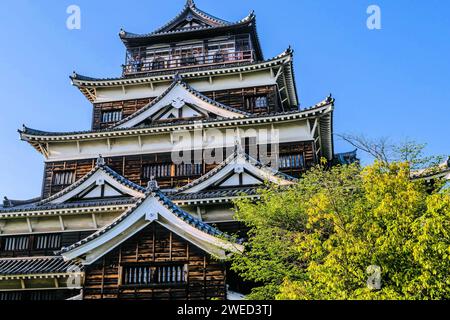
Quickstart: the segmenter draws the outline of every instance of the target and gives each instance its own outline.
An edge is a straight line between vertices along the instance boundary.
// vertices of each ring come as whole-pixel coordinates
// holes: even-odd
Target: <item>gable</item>
[[[210,116],[208,114],[206,111],[199,108],[191,104],[186,103],[180,99],[175,100],[169,105],[164,108],[159,112],[152,117],[151,118],[152,121],[160,121],[180,119],[205,118]]]
[[[291,185],[297,180],[270,168],[265,167],[257,161],[238,151],[221,165],[207,174],[184,187],[179,189],[177,193],[189,194],[196,193],[207,190],[248,186],[259,186],[267,182],[283,186],[284,185]]]
[[[247,113],[241,111],[224,105],[212,100],[198,92],[185,83],[180,80],[175,80],[173,84],[160,96],[134,114],[117,123],[114,127],[122,129],[135,127],[155,121],[172,119],[189,118],[208,117],[211,115],[215,117],[230,119],[237,118],[243,118]]]
[[[218,258],[222,259],[226,258],[226,252],[242,252],[242,247],[219,237],[222,233],[210,226],[203,223],[174,205],[170,200],[159,191],[147,193],[145,197],[139,201],[111,224],[76,244],[61,250],[62,256],[67,260],[72,260],[76,258],[82,258],[84,264],[89,265],[101,258],[153,223],[157,223],[166,229],[206,252]]]
[[[171,32],[176,31],[187,29],[205,27],[213,27],[213,25],[197,17],[196,17],[192,14],[188,14],[178,24],[169,29],[167,29],[167,32]]]
[[[184,30],[188,29],[213,27],[217,27],[224,26],[230,24],[230,23],[224,20],[217,18],[202,11],[198,9],[193,1],[188,1],[185,6],[182,12],[169,22],[165,25],[154,32],[155,33],[166,33]]]
[[[92,199],[120,197],[126,196],[130,196],[130,195],[120,190],[108,183],[104,182],[99,184],[96,180],[96,183],[86,190],[84,190],[79,194],[74,197],[73,200],[87,200]]]
[[[97,166],[92,171],[69,187],[54,195],[40,202],[39,205],[50,204],[60,204],[69,202],[98,199],[103,199],[125,197],[143,198],[145,191],[145,189],[132,183],[105,166]]]
[[[242,173],[238,170],[237,172],[233,171],[229,173],[229,175],[224,178],[211,186],[214,188],[224,188],[237,187],[250,186],[254,186],[263,185],[264,181],[246,170],[242,170]]]

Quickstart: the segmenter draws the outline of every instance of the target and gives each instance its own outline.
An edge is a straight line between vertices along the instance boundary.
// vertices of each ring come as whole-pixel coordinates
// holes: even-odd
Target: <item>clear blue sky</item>
[[[450,124],[450,0],[370,0],[229,0],[225,1],[197,0],[198,8],[228,20],[238,20],[247,15],[253,8],[256,12],[259,32],[266,57],[276,56],[290,45],[295,49],[295,65],[299,94],[304,107],[315,104],[331,92],[337,99],[334,128],[336,133],[365,134],[372,137],[388,136],[394,141],[413,139],[430,144],[427,150],[430,154],[450,154],[449,128]],[[118,76],[124,59],[124,48],[117,35],[121,27],[131,32],[142,33],[149,32],[162,25],[180,11],[186,0],[130,0],[126,1],[86,0],[5,0],[0,3],[0,28],[2,35],[0,67],[0,100],[2,104],[0,119],[0,196],[6,195],[13,199],[29,198],[40,195],[43,171],[43,158],[29,145],[19,140],[17,130],[23,124],[39,129],[53,131],[66,131],[90,129],[92,107],[82,94],[70,85],[69,76],[73,70],[88,76]],[[379,5],[382,11],[382,31],[369,31],[366,26],[366,8],[373,3]],[[69,31],[66,27],[66,8],[74,3],[81,8],[82,28],[78,31]],[[335,151],[346,151],[352,148],[337,139]]]

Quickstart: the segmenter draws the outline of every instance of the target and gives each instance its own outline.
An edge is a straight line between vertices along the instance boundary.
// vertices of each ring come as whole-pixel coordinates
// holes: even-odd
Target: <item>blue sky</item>
[[[197,0],[198,8],[230,21],[239,20],[254,9],[257,15],[258,29],[266,57],[276,56],[290,45],[295,49],[295,65],[298,89],[303,108],[315,104],[331,92],[337,98],[334,129],[336,133],[364,134],[373,137],[388,136],[395,142],[411,139],[428,143],[427,153],[432,154],[450,154],[449,126],[450,122],[450,22],[449,18],[450,2],[446,0],[389,0],[276,0],[229,0],[225,1]],[[51,131],[89,130],[91,121],[91,105],[70,83],[69,76],[73,70],[85,75],[99,77],[118,76],[124,59],[124,48],[117,35],[121,27],[131,32],[141,33],[150,32],[165,23],[180,11],[186,0],[130,0],[126,1],[50,0],[5,0],[0,3],[0,29],[2,33],[0,68],[0,99],[2,103],[0,119],[0,194],[16,200],[40,195],[43,171],[43,157],[30,146],[20,141],[16,130],[24,124],[33,128]],[[377,4],[382,11],[382,30],[369,31],[366,26],[367,6]],[[81,8],[82,30],[66,29],[67,7],[74,4]],[[351,147],[336,139],[336,151],[349,151]]]

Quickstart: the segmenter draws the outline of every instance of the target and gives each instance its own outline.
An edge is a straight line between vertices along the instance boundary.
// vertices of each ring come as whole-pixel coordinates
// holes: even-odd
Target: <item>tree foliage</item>
[[[294,187],[284,188],[272,186],[260,191],[261,200],[256,203],[246,199],[236,202],[237,218],[245,222],[251,229],[245,253],[232,258],[232,268],[244,278],[257,284],[249,299],[437,299],[450,298],[450,195],[448,191],[432,190],[422,182],[410,179],[411,167],[408,162],[389,163],[378,161],[364,169],[356,165],[336,167],[329,169],[319,166],[311,170]],[[367,285],[371,275],[367,273],[369,266],[378,266],[381,270],[381,288],[375,290]]]

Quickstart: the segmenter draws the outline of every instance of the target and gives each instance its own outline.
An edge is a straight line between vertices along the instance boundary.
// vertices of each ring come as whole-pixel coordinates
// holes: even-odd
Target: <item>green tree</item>
[[[260,191],[261,200],[256,203],[245,199],[237,202],[237,218],[245,222],[251,229],[245,253],[232,257],[232,266],[244,279],[254,281],[258,285],[248,298],[253,299],[439,299],[450,298],[450,193],[437,188],[433,191],[420,180],[411,180],[411,169],[409,163],[390,163],[379,161],[363,169],[356,165],[335,167],[329,170],[319,166],[311,170],[294,187],[284,188],[272,186]],[[377,278],[377,274],[367,274],[370,266],[374,272],[380,269],[380,288],[368,287],[368,280]]]

